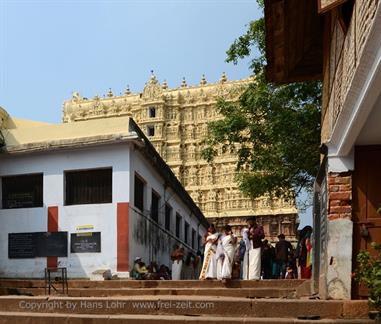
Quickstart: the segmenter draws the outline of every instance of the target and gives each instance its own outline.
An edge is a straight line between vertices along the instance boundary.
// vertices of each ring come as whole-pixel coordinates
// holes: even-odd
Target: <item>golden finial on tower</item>
[[[221,83],[225,83],[227,81],[227,77],[225,72],[223,72],[221,77],[220,80]]]
[[[185,79],[185,77],[183,77],[181,85],[182,89],[183,88],[187,87],[187,83]]]
[[[200,82],[200,85],[206,85],[207,83],[205,76],[205,73],[204,75],[203,73],[202,78]]]
[[[156,81],[156,77],[153,70],[151,70],[151,75],[150,80],[154,82]]]
[[[131,93],[129,85],[127,85],[125,90],[124,93],[126,95],[130,95]]]
[[[79,92],[76,91],[72,93],[72,101],[78,102],[82,99],[79,93]]]
[[[112,97],[113,95],[113,93],[110,87],[107,94],[108,97]]]

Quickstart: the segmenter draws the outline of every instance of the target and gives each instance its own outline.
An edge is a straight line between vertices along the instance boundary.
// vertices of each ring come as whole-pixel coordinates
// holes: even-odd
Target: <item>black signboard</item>
[[[72,233],[71,236],[71,253],[96,253],[101,252],[101,232],[85,232],[83,233]]]
[[[68,232],[33,232],[29,233],[8,233],[8,258],[30,258],[52,256],[63,257],[67,257],[68,243]]]
[[[35,236],[34,233],[8,233],[8,258],[34,258],[36,255],[36,251],[34,241]]]
[[[35,241],[36,243],[36,256],[39,257],[55,256],[58,257],[67,257],[68,251],[68,232],[37,232]]]

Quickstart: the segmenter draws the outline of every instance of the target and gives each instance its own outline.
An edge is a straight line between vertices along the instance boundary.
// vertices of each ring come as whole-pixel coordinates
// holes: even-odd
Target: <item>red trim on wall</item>
[[[57,206],[48,207],[47,231],[50,232],[57,232],[58,230],[58,206]],[[58,258],[56,257],[47,257],[47,267],[57,267],[58,263]]]
[[[117,203],[117,271],[129,271],[129,203]]]

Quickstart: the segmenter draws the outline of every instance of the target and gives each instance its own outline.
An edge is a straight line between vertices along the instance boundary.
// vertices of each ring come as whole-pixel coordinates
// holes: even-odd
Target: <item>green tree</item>
[[[237,63],[239,59],[252,56],[251,67],[255,76],[252,82],[242,94],[238,102],[234,103],[220,99],[217,104],[218,110],[224,118],[208,123],[209,134],[202,156],[210,162],[217,154],[217,148],[222,145],[222,151],[230,150],[238,155],[237,170],[237,181],[241,190],[247,195],[255,198],[267,194],[271,196],[293,196],[303,189],[311,189],[319,164],[321,87],[321,82],[305,82],[277,85],[267,82],[265,78],[266,59],[265,54],[265,34],[264,17],[251,22],[246,33],[235,40],[227,52],[227,62]]]

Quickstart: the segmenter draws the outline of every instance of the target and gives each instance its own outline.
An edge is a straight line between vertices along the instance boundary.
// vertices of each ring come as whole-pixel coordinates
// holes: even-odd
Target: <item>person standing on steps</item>
[[[201,271],[199,279],[203,280],[208,279],[216,279],[217,277],[216,250],[218,238],[218,235],[215,228],[213,224],[211,224],[208,229],[208,232],[205,234],[204,239],[205,248],[203,265]]]
[[[249,253],[251,245],[251,243],[249,237],[249,233],[250,229],[253,225],[253,218],[251,217],[246,220],[247,223],[247,227],[244,227],[241,232],[242,238],[240,245],[241,273],[241,279],[246,280],[250,279],[249,278]]]
[[[261,276],[261,255],[262,241],[265,237],[263,227],[256,223],[255,219],[253,219],[252,224],[253,224],[249,231],[249,237],[251,245],[249,252],[249,280],[259,280]]]
[[[193,263],[195,274],[195,279],[198,279],[200,275],[201,271],[202,263],[202,256],[201,251],[198,250],[196,254],[196,256]]]
[[[306,226],[300,231],[298,244],[296,253],[296,257],[298,262],[298,266],[300,267],[300,279],[311,279],[312,271],[312,242],[311,244],[312,226]]]
[[[232,270],[234,261],[234,257],[236,250],[237,238],[233,233],[230,225],[226,225],[224,229],[225,235],[222,239],[221,241],[221,245],[223,250],[224,256],[221,273],[222,280],[225,281],[228,279],[231,279],[232,275]]]
[[[263,243],[261,255],[262,255],[261,261],[262,269],[262,273],[263,279],[271,279],[272,277],[272,265],[273,257],[272,253],[271,244],[268,243],[268,240],[264,240]]]
[[[179,245],[175,245],[174,248],[174,249],[171,255],[172,265],[172,280],[181,280],[181,275],[183,262],[184,252],[184,248],[180,247]]]
[[[216,278],[219,280],[223,279],[222,278],[222,267],[224,260],[225,257],[224,252],[222,245],[222,240],[224,236],[225,235],[219,234],[216,250],[216,258],[217,274]]]
[[[291,243],[285,239],[285,235],[281,233],[282,234],[278,235],[279,242],[277,242],[275,247],[276,259],[278,266],[278,278],[283,279],[285,278],[289,256],[292,252],[293,249]]]
[[[193,267],[194,257],[193,255],[190,251],[185,258],[184,262],[183,263],[181,275],[181,280],[194,280],[195,278],[194,265]]]

